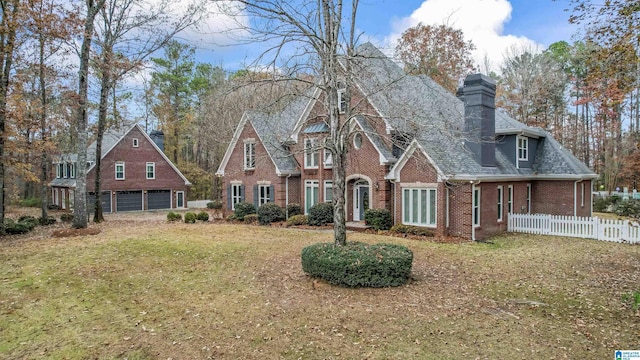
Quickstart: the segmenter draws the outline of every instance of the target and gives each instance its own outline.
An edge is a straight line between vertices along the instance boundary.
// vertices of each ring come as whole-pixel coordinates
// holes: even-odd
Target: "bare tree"
[[[288,69],[292,75],[311,71],[315,76],[313,85],[324,93],[324,106],[330,133],[323,147],[332,153],[333,161],[333,178],[334,236],[336,245],[346,245],[345,195],[347,155],[349,144],[348,139],[352,128],[350,124],[353,120],[350,106],[341,116],[340,99],[349,104],[352,79],[350,75],[351,63],[358,37],[356,33],[356,18],[359,0],[348,1],[346,10],[342,0],[306,0],[302,1],[270,0],[239,0],[246,12],[257,21],[252,29],[253,39],[268,45],[268,49],[261,55],[259,61],[267,59],[268,67],[274,69]],[[294,45],[298,50],[293,50]]]

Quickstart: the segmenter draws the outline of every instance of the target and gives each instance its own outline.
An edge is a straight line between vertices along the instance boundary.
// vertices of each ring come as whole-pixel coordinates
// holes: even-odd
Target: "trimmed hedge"
[[[212,209],[222,209],[223,205],[222,201],[220,200],[214,200],[208,203],[207,204],[207,208]]]
[[[167,215],[167,219],[169,222],[182,221],[182,215],[178,213],[173,212],[169,212]]]
[[[319,203],[314,205],[309,209],[308,220],[308,224],[312,226],[323,226],[330,223],[333,223],[333,207],[332,203]]]
[[[196,215],[197,220],[201,221],[205,221],[205,222],[209,220],[209,214],[203,210]]]
[[[303,248],[301,256],[303,270],[311,276],[321,278],[332,284],[347,287],[387,287],[404,285],[409,277],[412,265],[413,255],[411,250],[403,246],[391,244],[370,244],[355,242],[350,242],[343,246],[338,246],[332,243],[319,243]]]
[[[389,230],[393,224],[391,213],[388,209],[367,209],[364,214],[364,219],[366,224],[371,226],[375,230]]]
[[[266,203],[262,205],[257,209],[258,222],[262,225],[268,225],[273,222],[284,221],[285,219],[285,211],[281,207],[274,203]]]
[[[287,221],[287,226],[303,225],[307,225],[308,221],[308,217],[306,215],[300,214],[299,215],[295,215],[290,217]]]
[[[250,203],[246,202],[242,202],[235,204],[234,209],[234,214],[233,214],[235,219],[243,220],[245,217],[247,215],[256,213],[256,209],[254,205]]]
[[[258,223],[258,215],[256,214],[249,214],[245,216],[244,215],[243,221],[247,224],[254,224]]]
[[[421,236],[427,236],[431,237],[434,236],[434,230],[417,226],[398,224],[391,227],[390,231],[392,232],[406,234]]]
[[[195,213],[193,212],[186,212],[184,216],[184,222],[187,223],[195,223],[197,219],[197,217]]]
[[[293,203],[294,204],[288,204],[286,207],[286,212],[288,217],[290,217],[302,214],[302,209],[300,205],[301,204],[297,204]]]

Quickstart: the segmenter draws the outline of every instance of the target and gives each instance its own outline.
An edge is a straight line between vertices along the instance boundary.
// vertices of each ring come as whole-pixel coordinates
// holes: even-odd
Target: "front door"
[[[185,207],[184,200],[184,192],[182,191],[177,191],[176,194],[176,208],[183,208]]]
[[[354,185],[354,202],[353,221],[364,221],[364,213],[369,207],[369,187],[366,185]]]

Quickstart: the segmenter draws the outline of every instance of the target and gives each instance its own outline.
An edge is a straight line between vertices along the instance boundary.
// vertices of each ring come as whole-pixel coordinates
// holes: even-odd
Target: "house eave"
[[[301,174],[301,172],[299,171],[276,171],[276,175],[280,177],[287,176],[296,176]]]
[[[595,174],[559,174],[513,175],[510,174],[506,175],[482,175],[460,174],[446,176],[448,181],[480,181],[489,182],[512,181],[544,180],[568,180],[572,181],[591,180],[599,177]]]

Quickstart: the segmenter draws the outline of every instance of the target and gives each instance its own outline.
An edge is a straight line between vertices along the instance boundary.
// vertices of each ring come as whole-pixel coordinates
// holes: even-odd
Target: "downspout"
[[[396,185],[395,181],[393,182],[391,182],[393,190],[393,222],[395,226],[397,223],[397,202]]]
[[[577,183],[582,180],[577,180],[575,181],[574,182],[574,207],[573,216],[577,216]]]
[[[289,217],[288,211],[289,197],[289,179],[292,175],[290,174],[286,176],[285,181],[285,218],[288,219]]]

